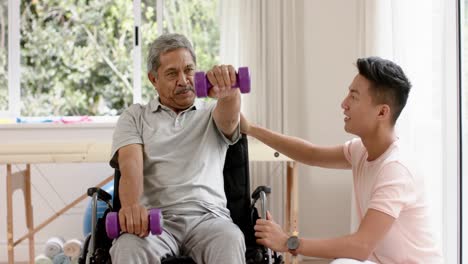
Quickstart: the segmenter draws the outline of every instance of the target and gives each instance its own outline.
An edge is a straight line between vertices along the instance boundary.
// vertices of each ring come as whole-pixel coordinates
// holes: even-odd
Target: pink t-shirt
[[[368,153],[360,138],[345,142],[344,149],[345,156],[352,166],[358,215],[361,221],[368,209],[374,209],[394,217],[395,221],[388,233],[377,245],[369,260],[379,263],[427,263],[443,263],[443,259],[440,251],[436,244],[430,224],[430,219],[425,198],[423,177],[410,169],[408,162],[403,158],[397,141],[392,144],[381,156],[372,161],[367,161]]]

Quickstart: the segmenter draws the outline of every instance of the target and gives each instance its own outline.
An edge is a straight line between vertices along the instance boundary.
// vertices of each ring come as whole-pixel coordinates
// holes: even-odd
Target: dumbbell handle
[[[236,82],[230,86],[233,88],[239,88],[242,93],[250,93],[250,75],[248,67],[239,67],[238,71],[236,74]],[[198,97],[204,97],[208,96],[208,92],[213,86],[206,76],[205,72],[200,71],[195,73],[194,80],[195,87],[196,93]]]
[[[153,208],[148,211],[148,227],[153,235],[160,235],[162,232],[163,218],[161,210],[157,208]],[[111,212],[107,214],[105,224],[107,236],[112,239],[117,238],[120,234],[121,229],[120,228],[119,220],[117,212]]]
[[[202,80],[206,82],[206,87],[208,90],[212,88],[213,86],[206,75],[206,73],[202,71],[195,73],[195,80]],[[239,80],[238,73],[236,73],[236,82],[233,84],[231,84],[231,88],[238,88],[239,86]],[[195,86],[197,86],[197,83],[195,83]]]

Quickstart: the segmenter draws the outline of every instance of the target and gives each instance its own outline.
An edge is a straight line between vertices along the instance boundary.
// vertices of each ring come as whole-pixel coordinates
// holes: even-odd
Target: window
[[[217,0],[186,0],[182,1],[144,0],[98,0],[49,0],[45,1],[21,0],[17,15],[20,19],[18,34],[19,58],[17,69],[11,68],[14,72],[21,73],[14,91],[21,95],[16,98],[8,93],[7,74],[7,45],[1,46],[0,63],[0,111],[9,112],[11,116],[111,116],[120,114],[126,107],[135,102],[146,103],[155,96],[155,90],[147,79],[146,60],[148,45],[162,32],[177,32],[185,34],[192,42],[195,47],[199,69],[206,69],[218,62],[219,38]],[[3,21],[8,12],[7,1],[2,1],[0,7],[0,45],[8,35],[3,30],[7,24]],[[9,100],[19,108],[9,110]],[[163,27],[158,27],[158,21],[162,21]]]

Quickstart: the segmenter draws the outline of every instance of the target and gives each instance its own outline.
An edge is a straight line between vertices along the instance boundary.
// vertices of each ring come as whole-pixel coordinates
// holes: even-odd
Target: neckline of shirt
[[[379,157],[371,161],[369,161],[367,160],[368,156],[368,152],[366,148],[364,163],[366,166],[372,166],[380,162],[389,156],[389,155],[393,149],[397,147],[399,139],[398,139],[394,141]]]

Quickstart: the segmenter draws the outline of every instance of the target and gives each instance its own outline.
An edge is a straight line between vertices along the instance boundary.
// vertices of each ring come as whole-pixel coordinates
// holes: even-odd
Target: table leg
[[[294,235],[298,235],[298,194],[297,171],[297,163],[295,162],[288,162],[288,174],[290,179],[291,197],[291,216],[290,214],[291,220],[290,219],[291,228],[291,233]],[[297,264],[298,262],[298,258],[293,256],[292,261],[293,264]]]
[[[296,162],[287,162],[287,166],[286,197],[286,211],[285,215],[286,217],[285,226],[285,230],[290,234],[297,234],[298,228],[297,229],[298,221],[298,202],[297,179],[297,169]],[[286,254],[285,261],[287,264],[292,263],[297,263],[297,258],[293,257],[289,254]]]
[[[29,251],[29,259],[30,263],[34,263],[35,250],[34,249],[34,233],[33,212],[31,192],[31,173],[30,166],[31,165],[27,164],[24,176],[24,190],[25,200],[24,198],[26,213],[26,224],[28,229]]]
[[[7,167],[6,183],[7,205],[7,236],[8,258],[8,262],[9,264],[13,264],[14,262],[14,255],[13,234],[13,208],[12,201],[13,195],[12,180],[11,165],[7,163],[6,167]]]
[[[291,192],[289,164],[287,164],[286,185],[286,192],[285,197],[286,201],[285,208],[285,213],[284,230],[289,233],[291,229],[291,224],[290,226],[291,220]],[[291,256],[288,252],[284,254],[285,258],[285,262],[286,264],[290,264],[291,262]]]

